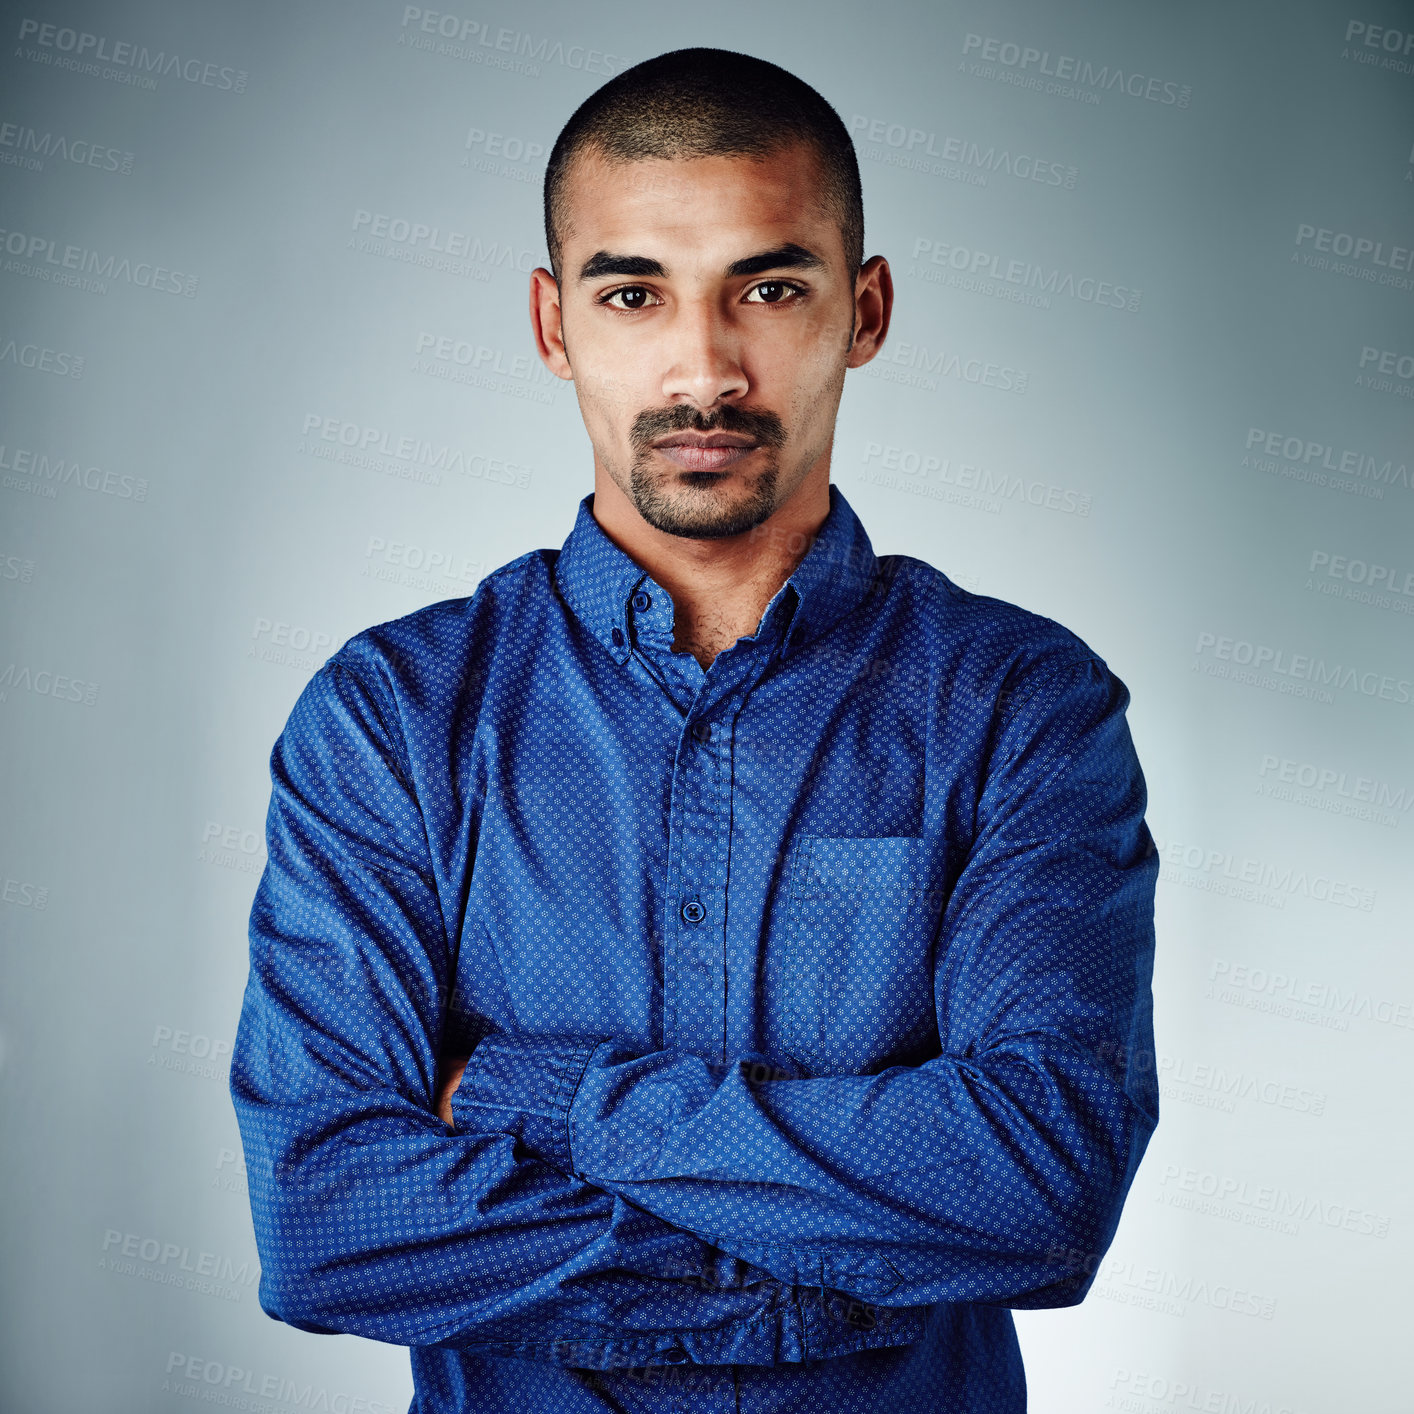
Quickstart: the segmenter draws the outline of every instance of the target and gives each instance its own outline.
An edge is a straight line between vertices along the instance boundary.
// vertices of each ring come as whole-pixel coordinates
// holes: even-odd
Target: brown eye
[[[603,298],[602,302],[611,304],[617,308],[633,311],[649,307],[650,299],[650,291],[643,287],[626,287],[613,291]]]
[[[789,302],[792,298],[801,296],[802,292],[799,287],[782,281],[765,281],[754,286],[748,294],[748,301],[770,304]]]

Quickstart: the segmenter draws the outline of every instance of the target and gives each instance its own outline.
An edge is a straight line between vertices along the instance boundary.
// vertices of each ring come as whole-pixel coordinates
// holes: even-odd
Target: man
[[[1157,1117],[1151,1033],[1153,846],[1143,822],[1145,789],[1124,720],[1127,689],[1078,638],[1049,620],[962,590],[920,560],[879,556],[827,473],[844,372],[873,358],[887,333],[893,290],[884,259],[863,260],[859,173],[846,129],[814,89],[764,61],[701,48],[650,59],[592,94],[560,135],[545,178],[550,270],[531,276],[531,318],[542,359],[575,386],[594,455],[594,485],[562,550],[531,552],[487,577],[475,592],[356,635],[309,682],[273,752],[268,865],[252,910],[250,974],[230,1078],[249,1170],[265,1311],[297,1327],[410,1345],[419,1411],[697,1410],[1013,1414],[1026,1400],[1010,1309],[1075,1305],[1087,1291]]]

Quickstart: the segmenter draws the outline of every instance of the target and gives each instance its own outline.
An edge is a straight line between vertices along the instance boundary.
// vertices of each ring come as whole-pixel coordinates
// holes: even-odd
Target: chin
[[[748,480],[731,473],[679,472],[668,478],[656,474],[647,464],[636,463],[631,472],[630,498],[643,519],[660,532],[686,538],[707,539],[726,538],[747,533],[767,519],[776,509],[777,468],[771,464]]]
[[[665,533],[686,537],[705,539],[726,538],[747,533],[766,520],[776,509],[773,496],[762,497],[759,492],[732,495],[709,490],[690,492],[684,495],[645,498],[635,502],[640,513],[647,522]]]

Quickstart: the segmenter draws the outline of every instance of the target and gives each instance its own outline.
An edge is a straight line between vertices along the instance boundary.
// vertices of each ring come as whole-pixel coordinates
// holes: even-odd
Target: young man
[[[887,333],[893,289],[884,259],[863,260],[859,173],[844,125],[816,92],[772,64],[717,50],[686,50],[639,64],[590,97],[560,135],[545,180],[551,266],[531,276],[531,318],[542,359],[575,386],[594,454],[594,485],[562,550],[531,552],[487,577],[471,598],[440,603],[353,637],[308,683],[275,747],[266,870],[252,911],[251,966],[230,1081],[247,1157],[266,1312],[297,1327],[411,1345],[418,1411],[692,1410],[1008,1414],[1025,1408],[1024,1379],[1009,1309],[1075,1305],[1088,1289],[1158,1115],[1150,1032],[1154,855],[1120,682],[1082,641],[1050,620],[963,591],[922,561],[874,554],[860,523],[827,475],[844,372],[873,358]]]

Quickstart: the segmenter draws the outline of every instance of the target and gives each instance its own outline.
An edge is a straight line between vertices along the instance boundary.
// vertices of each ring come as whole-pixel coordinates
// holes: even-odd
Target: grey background
[[[1083,635],[1127,682],[1163,865],[1155,994],[1164,1115],[1095,1288],[1081,1308],[1017,1315],[1036,1411],[1219,1409],[1407,1411],[1408,1124],[1414,985],[1409,958],[1414,571],[1414,270],[1414,13],[1404,4],[897,3],[673,7],[477,4],[453,11],[385,3],[36,3],[4,6],[0,75],[0,714],[5,742],[0,850],[0,1111],[3,1115],[3,1408],[33,1411],[255,1408],[405,1409],[411,1386],[402,1349],[293,1331],[265,1318],[226,1071],[246,972],[245,920],[262,863],[267,754],[304,680],[352,632],[473,587],[483,571],[566,535],[592,469],[572,390],[538,368],[526,325],[526,271],[544,258],[538,208],[543,154],[577,101],[629,62],[693,42],[743,48],[789,66],[822,90],[856,131],[865,183],[868,249],[894,262],[899,306],[885,355],[848,379],[833,472],[881,551],[917,554],[968,586],[1048,613]],[[367,245],[376,216],[460,233],[472,256],[459,272],[419,264],[431,239]],[[958,267],[994,260],[1054,284],[1048,307],[969,285]],[[1128,291],[1118,309],[1065,292],[1088,278]],[[163,57],[155,74],[112,57],[122,41]],[[1088,67],[1065,93],[1042,71]],[[459,53],[436,30],[469,22]]]

